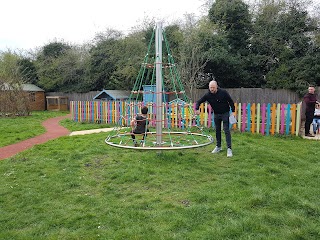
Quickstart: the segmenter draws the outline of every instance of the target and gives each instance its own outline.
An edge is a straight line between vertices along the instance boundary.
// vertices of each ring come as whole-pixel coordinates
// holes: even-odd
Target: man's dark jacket
[[[315,94],[307,93],[304,97],[304,101],[306,105],[306,114],[311,114],[313,115],[315,108],[315,104],[317,100],[317,95]]]
[[[211,105],[212,109],[215,114],[220,114],[224,113],[229,112],[231,107],[232,112],[235,112],[235,108],[234,103],[228,92],[224,89],[218,88],[216,93],[211,93],[210,90],[201,98],[196,102],[196,110],[198,110],[201,103],[205,102],[206,100]]]

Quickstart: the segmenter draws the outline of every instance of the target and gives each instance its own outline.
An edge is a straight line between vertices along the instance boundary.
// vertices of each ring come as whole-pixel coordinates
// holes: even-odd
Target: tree
[[[42,52],[42,57],[49,59],[50,58],[56,58],[66,53],[67,50],[71,49],[71,46],[63,42],[59,42],[55,41],[56,42],[52,42],[44,46]]]
[[[287,12],[280,14],[279,19],[278,30],[276,36],[282,40],[286,48],[291,49],[293,57],[300,57],[304,56],[308,53],[311,41],[309,32],[310,33],[314,31],[318,28],[313,20],[308,16],[308,12],[305,10],[300,10],[294,6],[291,6]]]
[[[194,15],[186,15],[185,21],[182,27],[182,31],[183,35],[182,41],[180,45],[180,61],[178,64],[180,71],[181,80],[184,85],[190,94],[190,98],[195,99],[199,97],[194,95],[195,93],[194,89],[203,88],[207,84],[210,79],[211,75],[209,73],[205,73],[204,69],[208,61],[208,58],[204,51],[206,39],[211,38],[210,33],[206,30],[212,28],[211,23],[205,19],[199,22],[195,21]]]
[[[115,89],[120,89],[131,90],[133,87],[139,72],[143,58],[147,51],[147,45],[142,40],[144,39],[145,33],[143,30],[142,32],[138,32],[132,33],[128,35],[124,38],[119,40],[116,47],[113,49],[114,55],[114,64],[115,68],[110,80],[109,84],[113,84]]]
[[[241,0],[216,0],[212,5],[212,7],[210,8],[208,16],[211,21],[219,26],[219,30],[224,34],[225,34],[230,48],[231,52],[240,52],[242,55],[247,53],[248,42],[250,35],[252,27],[251,21],[251,17],[249,13],[249,6]]]
[[[284,1],[280,1],[275,3],[268,3],[263,6],[255,24],[255,34],[252,39],[252,48],[253,54],[259,55],[266,60],[260,64],[266,77],[266,87],[291,89],[298,92],[305,91],[308,81],[312,81],[313,77],[307,72],[312,69],[311,65],[308,70],[301,68],[302,64],[306,64],[305,59],[313,59],[312,55],[315,49],[315,45],[311,33],[317,31],[317,26],[315,21],[309,16],[305,6],[301,2],[293,1],[288,2]],[[297,67],[306,77],[302,77],[301,73],[296,71]],[[317,63],[315,58],[313,63]],[[307,75],[309,79],[306,79]]]
[[[181,28],[178,24],[173,24],[165,27],[164,30],[166,38],[170,47],[170,50],[176,62],[179,62],[179,51],[181,50],[181,46],[183,41],[184,36]],[[165,47],[164,45],[163,50]]]
[[[44,46],[42,50],[38,54],[35,63],[39,79],[38,82],[39,86],[43,88],[47,91],[62,91],[66,92],[75,91],[86,91],[85,77],[87,60],[88,58],[88,50],[84,47],[71,46],[67,44],[60,42],[54,42]]]
[[[90,56],[88,72],[88,80],[91,86],[90,90],[114,89],[116,89],[116,86],[110,80],[113,73],[116,69],[115,64],[115,58],[114,49],[117,48],[118,42],[121,35],[117,35],[107,34],[104,38],[100,38],[94,46],[90,50]]]
[[[36,67],[33,61],[26,57],[22,57],[24,58],[18,59],[17,64],[19,71],[23,79],[26,83],[37,84],[38,80],[38,76],[37,72]]]
[[[6,52],[1,52],[0,57],[0,78],[10,83],[12,82],[14,83],[18,83],[22,82],[22,80],[18,66],[18,62],[20,58],[16,53],[12,52],[10,50]]]
[[[24,82],[20,71],[19,70],[18,62],[21,57],[15,53],[10,51],[6,52],[2,52],[0,55],[0,115],[6,114],[21,115],[28,115],[30,112],[30,102],[29,95],[24,92],[22,87]]]
[[[251,16],[249,12],[249,6],[240,0],[217,0],[212,5],[208,13],[209,20],[213,23],[215,28],[211,30],[211,39],[205,41],[207,58],[209,60],[205,68],[205,72],[213,75],[219,83],[220,86],[227,87],[252,86],[251,74],[249,72],[249,68],[248,63],[250,63],[249,48],[249,41],[252,29]]]
[[[300,65],[301,60],[313,52],[315,47],[312,38],[313,34],[317,29],[314,19],[311,18],[306,10],[306,1],[288,1],[280,0],[276,1],[264,0],[259,3],[254,19],[254,32],[252,36],[250,48],[252,58],[256,60],[256,67],[252,68],[253,74],[257,76],[265,86],[275,88],[288,88],[299,92],[298,89],[305,88],[307,83],[295,72],[295,68]]]

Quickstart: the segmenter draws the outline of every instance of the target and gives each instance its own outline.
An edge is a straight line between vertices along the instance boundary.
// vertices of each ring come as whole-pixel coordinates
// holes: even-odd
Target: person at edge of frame
[[[314,135],[316,135],[318,130],[319,130],[320,126],[320,104],[316,104],[315,108],[313,121],[312,123],[313,131]]]
[[[315,93],[315,86],[311,85],[308,88],[308,93],[304,95],[303,101],[304,100],[306,106],[305,117],[306,117],[305,124],[305,136],[308,137],[313,137],[315,136],[310,133],[310,126],[313,121],[315,108],[315,104],[319,104],[319,102],[317,100],[317,96]]]

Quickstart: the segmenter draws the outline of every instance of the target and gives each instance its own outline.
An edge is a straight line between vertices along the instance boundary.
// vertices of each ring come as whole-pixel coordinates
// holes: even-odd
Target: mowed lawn
[[[216,155],[210,154],[215,144],[194,149],[167,151],[134,150],[112,147],[104,143],[107,133],[62,137],[34,147],[11,158],[0,161],[0,239],[256,239],[320,239],[320,157],[318,153],[320,142],[307,140],[297,137],[265,136],[242,133],[233,133],[233,158],[227,158],[225,144],[223,152]],[[63,124],[71,130],[99,127],[102,125],[74,123],[64,119]],[[31,125],[34,117],[29,117],[22,123]],[[9,127],[11,119],[7,119],[6,123]]]

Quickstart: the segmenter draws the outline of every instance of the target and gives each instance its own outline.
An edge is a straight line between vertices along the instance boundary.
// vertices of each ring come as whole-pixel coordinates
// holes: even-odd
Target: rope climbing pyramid
[[[148,50],[141,65],[139,73],[137,77],[129,99],[125,104],[126,114],[120,117],[117,125],[109,134],[105,141],[109,145],[118,147],[149,150],[156,149],[176,149],[200,147],[213,143],[213,138],[200,123],[199,117],[194,115],[194,110],[193,105],[187,96],[182,83],[167,40],[161,23],[157,23],[155,27],[150,41],[148,45]],[[142,113],[146,108],[148,113]],[[139,132],[134,130],[139,128]],[[170,103],[167,99],[171,99]],[[150,50],[155,48],[155,51]],[[141,132],[141,125],[143,128]]]

